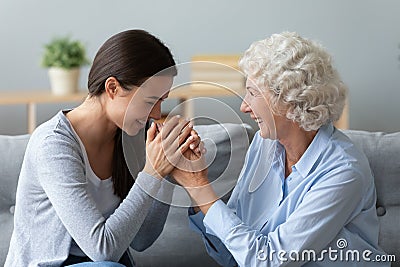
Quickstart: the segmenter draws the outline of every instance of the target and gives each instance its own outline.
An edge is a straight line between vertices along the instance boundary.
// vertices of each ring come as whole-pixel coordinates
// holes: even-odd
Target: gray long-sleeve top
[[[72,238],[76,242],[85,254],[94,261],[108,260],[117,262],[130,245],[137,250],[143,250],[154,242],[161,232],[169,210],[169,206],[156,200],[152,197],[163,193],[163,182],[143,172],[138,173],[135,183],[126,197],[112,215],[108,219],[104,218],[87,192],[87,185],[83,155],[78,141],[66,116],[61,110],[57,115],[36,129],[29,140],[21,170],[17,189],[14,219],[14,228],[6,261],[5,266],[60,266],[68,256]],[[153,225],[148,227],[143,224]]]

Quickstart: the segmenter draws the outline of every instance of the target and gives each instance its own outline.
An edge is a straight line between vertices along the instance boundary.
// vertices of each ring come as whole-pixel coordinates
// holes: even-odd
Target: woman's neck
[[[84,144],[92,147],[96,147],[100,149],[102,146],[107,145],[114,142],[114,138],[117,128],[108,118],[103,108],[102,103],[100,97],[88,97],[81,105],[67,113],[66,115],[74,129]]]
[[[285,162],[285,173],[286,173],[285,177],[289,176],[292,170],[292,166],[296,164],[300,159],[307,149],[316,135],[318,131],[306,131],[298,126],[297,124],[293,123],[287,126],[284,132],[278,137],[278,141],[284,146],[286,155]]]

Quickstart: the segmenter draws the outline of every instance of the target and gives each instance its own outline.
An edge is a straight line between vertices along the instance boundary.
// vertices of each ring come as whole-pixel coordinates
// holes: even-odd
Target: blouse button
[[[378,208],[377,206],[376,213],[377,211],[377,216],[381,216],[385,215],[386,211],[386,209],[384,207],[380,206]]]

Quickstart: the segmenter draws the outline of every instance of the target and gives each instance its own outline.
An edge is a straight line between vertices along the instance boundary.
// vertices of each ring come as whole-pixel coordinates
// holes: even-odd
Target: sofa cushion
[[[0,190],[0,224],[1,228],[0,243],[0,266],[4,265],[5,260],[13,228],[13,215],[18,178],[27,143],[29,139],[30,135],[23,135],[21,136],[0,136],[0,179],[1,183]]]
[[[343,132],[349,136],[352,141],[365,153],[369,161],[374,177],[377,194],[377,213],[380,223],[379,244],[386,253],[396,255],[396,259],[400,259],[400,234],[399,230],[400,222],[400,143],[400,133],[395,133],[387,134],[380,132],[372,132],[348,130]],[[393,262],[391,266],[400,266],[400,260],[397,265]]]

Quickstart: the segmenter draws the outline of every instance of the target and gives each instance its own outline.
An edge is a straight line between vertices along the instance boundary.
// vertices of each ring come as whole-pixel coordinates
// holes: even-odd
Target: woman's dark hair
[[[175,76],[177,72],[172,54],[166,46],[157,38],[145,31],[141,30],[128,30],[117,34],[108,39],[100,48],[95,57],[88,78],[88,83],[89,95],[92,97],[101,95],[105,90],[105,83],[108,77],[115,77],[125,90],[132,90],[132,86],[140,86],[147,79],[152,76],[159,74],[160,71],[165,71],[161,74]],[[114,189],[114,193],[120,197],[122,201],[127,195],[134,182],[134,180],[129,170],[124,156],[122,142],[122,130],[118,128],[114,140],[115,140],[112,171],[112,177]]]

